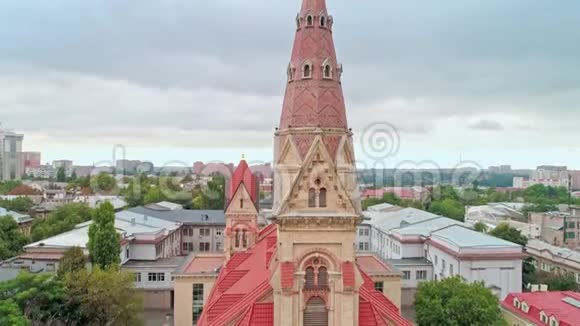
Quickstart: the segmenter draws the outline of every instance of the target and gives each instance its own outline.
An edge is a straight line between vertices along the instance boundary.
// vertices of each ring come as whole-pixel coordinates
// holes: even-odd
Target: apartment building
[[[18,134],[0,127],[0,181],[15,180],[20,180],[24,172],[24,164],[22,150],[23,134]]]
[[[578,284],[580,284],[580,252],[566,248],[562,248],[539,240],[530,240],[526,246],[526,254],[534,259],[534,263],[537,269],[547,272],[559,274],[573,274]]]
[[[530,223],[538,226],[540,230],[540,234],[538,238],[555,246],[567,247],[573,249],[580,248],[580,206],[570,206],[569,212],[536,212],[530,213],[529,218]]]

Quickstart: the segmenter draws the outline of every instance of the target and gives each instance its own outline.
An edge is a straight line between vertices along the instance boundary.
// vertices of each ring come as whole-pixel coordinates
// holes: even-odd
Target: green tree
[[[146,192],[144,198],[143,197],[143,202],[145,205],[159,202],[164,201],[167,199],[159,187],[150,187]]]
[[[435,201],[431,203],[428,210],[432,213],[446,217],[448,217],[460,221],[464,221],[465,209],[464,205],[460,202],[449,197],[441,201]]]
[[[57,174],[56,178],[57,182],[66,182],[66,174],[64,166],[57,169]]]
[[[223,209],[225,204],[224,205],[225,195],[225,178],[224,176],[217,174],[212,175],[212,180],[208,182],[207,186],[203,188],[198,188],[194,190],[193,199],[193,207],[196,209]]]
[[[497,297],[480,282],[469,284],[457,276],[439,281],[423,282],[419,284],[416,296],[415,309],[417,316],[416,321],[418,326],[446,325],[463,326],[503,326],[507,325],[502,316]]]
[[[82,249],[78,247],[72,247],[64,253],[63,257],[60,262],[58,272],[59,277],[63,277],[67,273],[76,272],[80,270],[84,270],[86,267],[86,259],[84,253]]]
[[[528,257],[523,260],[522,271],[522,281],[523,285],[522,289],[526,289],[526,287],[530,284],[534,282],[536,273],[536,269],[534,264],[534,260],[532,257]]]
[[[78,312],[81,316],[78,325],[97,326],[103,325],[118,326],[124,326],[143,325],[143,321],[140,317],[143,310],[143,300],[134,288],[134,277],[132,273],[122,272],[115,268],[104,270],[96,266],[91,272],[84,270],[66,274],[65,279],[66,288],[69,289],[69,294],[71,301],[78,305]]]
[[[474,229],[478,232],[482,233],[486,233],[487,231],[487,227],[484,223],[480,222],[479,222],[474,225]]]
[[[13,180],[14,181],[8,181],[0,182],[0,195],[5,195],[9,193],[15,188],[22,185],[22,182]]]
[[[539,270],[535,272],[529,283],[534,284],[546,284],[549,291],[580,291],[580,287],[576,282],[574,274],[563,274],[563,275],[551,273]]]
[[[32,225],[31,234],[32,241],[38,241],[65,232],[72,230],[76,225],[91,220],[93,209],[89,208],[86,204],[80,203],[73,203],[64,205],[58,208],[43,219],[35,219]]]
[[[89,240],[88,247],[92,263],[103,268],[108,268],[113,266],[117,266],[120,262],[120,244],[119,246],[120,237],[115,228],[115,214],[113,205],[109,202],[105,202],[98,207],[94,212],[93,217],[93,222],[89,228]]]
[[[0,216],[0,260],[8,259],[17,255],[22,251],[22,247],[27,243],[29,239],[21,233],[17,222],[10,216]]]
[[[112,175],[105,172],[102,172],[95,176],[91,180],[91,185],[94,191],[98,193],[111,193],[115,190],[117,185],[115,179]]]
[[[30,198],[22,196],[23,197],[18,197],[11,200],[0,200],[0,207],[2,207],[8,210],[9,210],[21,213],[28,213],[30,210],[34,205],[34,204]]]
[[[63,313],[65,300],[67,296],[66,291],[62,283],[51,274],[40,274],[38,275],[25,272],[18,275],[17,278],[0,283],[0,306],[4,306],[13,307],[13,303],[19,307],[23,316],[34,324],[41,325],[45,325],[57,320]]]
[[[13,300],[9,299],[10,300],[0,300],[0,325],[25,326],[29,326],[28,320],[24,316],[21,311],[19,307]]]
[[[514,228],[509,226],[510,225],[506,223],[502,223],[498,225],[491,231],[488,234],[504,240],[524,246],[526,245],[528,240],[527,237],[523,236],[520,231]]]
[[[77,179],[77,175],[76,170],[73,170],[70,177],[70,181],[75,181]]]

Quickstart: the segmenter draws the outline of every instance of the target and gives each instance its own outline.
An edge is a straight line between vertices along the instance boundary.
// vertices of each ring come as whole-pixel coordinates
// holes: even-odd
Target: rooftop
[[[434,231],[431,235],[431,239],[439,239],[446,242],[461,248],[516,248],[521,247],[520,245],[510,242],[482,233],[473,230],[460,225],[451,225],[451,226]]]
[[[151,209],[143,206],[129,209],[128,211],[133,213],[150,216],[167,221],[176,222],[186,224],[218,225],[225,225],[225,214],[223,210],[191,210],[181,209],[165,210]]]
[[[563,258],[572,261],[580,263],[580,252],[565,248],[558,247],[542,241],[534,239],[532,239],[527,242],[526,249],[530,249],[538,251],[546,251],[555,256]]]
[[[365,217],[371,219],[368,223],[384,231],[389,231],[402,226],[416,223],[435,218],[440,216],[425,211],[413,208],[403,208],[398,210],[380,211],[374,211],[368,210],[362,213]]]
[[[10,211],[2,207],[0,207],[0,216],[9,216],[13,218],[17,223],[24,223],[32,221],[32,218],[28,215],[19,213],[12,211]]]
[[[389,263],[395,266],[395,267],[404,266],[432,266],[432,264],[430,261],[423,257],[419,257],[417,258],[393,259],[389,260]]]
[[[177,274],[215,274],[217,277],[217,274],[224,264],[225,258],[223,255],[216,254],[212,255],[195,255],[193,254],[187,258],[185,264],[178,270]]]
[[[391,274],[396,272],[386,264],[374,255],[370,255],[366,254],[367,255],[361,255],[356,257],[356,262],[362,271],[369,275],[384,274]]]
[[[502,307],[512,313],[524,318],[537,325],[541,325],[548,324],[541,321],[541,316],[542,311],[548,318],[552,318],[557,321],[559,326],[568,326],[577,325],[580,320],[580,294],[569,291],[567,292],[543,292],[515,293],[509,294],[502,303]],[[521,305],[525,302],[529,308],[527,312],[523,311]]]
[[[137,268],[160,267],[176,267],[182,264],[186,257],[182,256],[176,256],[174,257],[157,259],[153,261],[130,260],[123,264],[123,267],[132,268]]]
[[[465,225],[461,222],[453,219],[442,217],[437,216],[437,217],[421,221],[413,224],[407,225],[404,221],[401,227],[394,230],[392,232],[402,235],[415,235],[427,237],[433,232],[440,229],[453,225]]]

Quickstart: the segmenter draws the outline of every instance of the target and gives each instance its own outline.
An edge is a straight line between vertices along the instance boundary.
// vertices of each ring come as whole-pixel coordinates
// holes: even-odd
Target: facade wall
[[[356,235],[357,233],[356,240],[357,251],[362,252],[367,252],[372,251],[371,244],[371,237],[372,239],[371,232],[372,234],[371,226],[366,224],[362,224],[357,227]]]
[[[432,266],[420,265],[411,265],[399,266],[395,265],[396,268],[403,274],[401,280],[401,285],[403,289],[409,289],[407,288],[416,289],[421,281],[429,281],[434,279],[433,268]],[[426,274],[425,278],[422,277]]]
[[[210,293],[217,277],[209,277],[205,276],[201,277],[189,276],[177,277],[175,280],[175,297],[180,299],[175,301],[174,312],[174,320],[176,326],[193,326],[193,284],[203,284],[203,289],[204,307],[205,307]]]
[[[188,225],[183,225],[179,230],[181,237],[181,253],[186,255],[192,252],[222,252],[224,247],[224,226],[210,226]],[[209,251],[203,250],[207,247],[204,243],[209,243]]]
[[[147,310],[167,310],[172,309],[172,290],[142,290],[143,298],[143,308]]]
[[[148,260],[152,261],[157,259],[155,244],[131,244],[130,251],[131,259],[136,260]]]
[[[546,251],[542,251],[540,252],[536,250],[531,248],[527,248],[527,254],[532,257],[535,261],[535,265],[538,270],[542,270],[547,272],[565,274],[573,274],[575,277],[578,284],[580,284],[580,261],[575,261],[569,260],[562,257],[557,256],[553,256],[550,252]]]

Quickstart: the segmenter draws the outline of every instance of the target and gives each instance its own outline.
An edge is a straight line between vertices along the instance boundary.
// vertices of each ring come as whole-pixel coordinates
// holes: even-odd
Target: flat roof
[[[451,244],[455,245],[460,248],[507,248],[505,247],[514,248],[522,247],[520,245],[473,230],[460,225],[451,225],[451,226],[432,232],[431,237],[433,239],[440,239]]]
[[[166,210],[161,210],[151,209],[141,206],[139,207],[132,208],[127,211],[137,214],[145,215],[168,221],[186,224],[225,225],[225,214],[223,210],[188,210],[184,209]]]
[[[176,274],[213,274],[217,275],[220,269],[224,266],[225,258],[224,256],[216,254],[212,255],[192,255],[188,258],[186,262],[182,267]]]
[[[530,239],[526,245],[526,249],[533,249],[539,251],[547,251],[554,256],[558,257],[572,261],[579,262],[580,264],[580,252],[565,248],[558,247],[542,241],[534,239]]]

